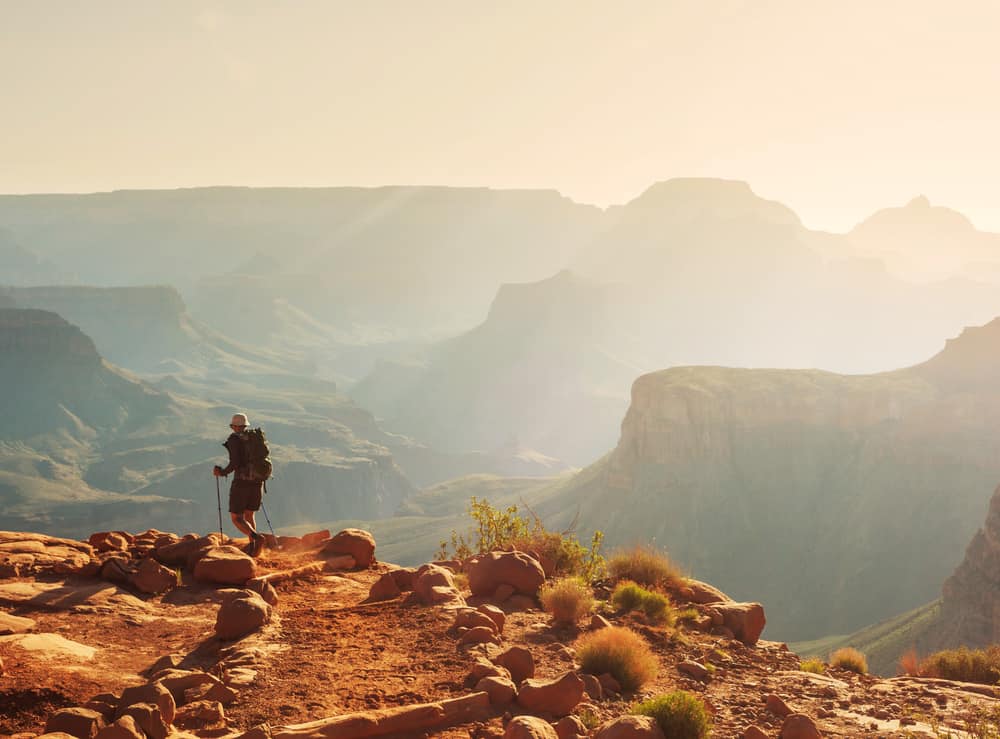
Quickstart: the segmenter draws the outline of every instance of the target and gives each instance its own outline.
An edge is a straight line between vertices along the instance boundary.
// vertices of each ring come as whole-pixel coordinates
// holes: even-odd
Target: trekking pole
[[[271,532],[272,536],[275,540],[275,547],[278,548],[276,535],[272,526],[265,507],[262,500],[261,503],[261,508],[263,512],[269,528]]]
[[[218,507],[219,521],[219,525],[220,537],[224,538],[223,529],[222,517],[221,504],[221,496],[219,478],[220,477],[216,476],[217,495]]]

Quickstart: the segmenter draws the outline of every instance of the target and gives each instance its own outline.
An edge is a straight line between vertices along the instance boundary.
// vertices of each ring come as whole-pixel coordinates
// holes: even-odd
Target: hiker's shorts
[[[247,511],[256,511],[261,508],[263,481],[242,480],[234,479],[231,484],[229,500],[229,512],[238,514]]]

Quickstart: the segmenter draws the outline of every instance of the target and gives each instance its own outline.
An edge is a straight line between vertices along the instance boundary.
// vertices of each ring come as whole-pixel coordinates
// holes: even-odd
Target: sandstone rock
[[[527,710],[536,713],[545,712],[555,716],[563,716],[569,714],[582,698],[584,693],[584,685],[582,680],[575,672],[568,672],[553,680],[535,679],[526,679],[519,685],[517,703]]]
[[[99,712],[83,708],[76,707],[61,709],[50,715],[45,725],[45,733],[63,732],[79,739],[90,739],[96,735],[99,730],[105,726],[105,721]]]
[[[499,638],[495,630],[495,626],[491,623],[490,627],[484,626],[479,626],[469,629],[462,634],[458,641],[459,645],[471,644],[494,643],[499,643]]]
[[[414,583],[417,573],[416,568],[398,568],[389,571],[389,573],[393,578],[398,588],[402,591],[411,591],[414,587]]]
[[[506,599],[505,603],[511,611],[529,611],[537,609],[537,601],[533,597],[518,593],[515,594]]]
[[[705,604],[721,602],[730,602],[732,599],[724,593],[713,586],[703,582],[688,578],[673,591],[682,599],[692,603],[701,604]]]
[[[493,663],[484,658],[479,657],[473,665],[466,680],[469,687],[475,685],[482,679],[486,677],[501,677],[505,679],[511,679],[511,674],[507,669],[499,665]]]
[[[746,644],[751,646],[756,644],[766,624],[763,606],[758,603],[736,603],[728,602],[713,604],[712,609],[722,614],[725,627],[730,628],[736,638]]]
[[[177,702],[181,705],[185,705],[199,701],[207,701],[218,702],[224,706],[230,704],[238,697],[238,693],[231,688],[222,684],[221,681],[213,684],[201,684],[195,687],[185,689],[183,692],[183,699]]]
[[[456,574],[462,571],[462,562],[458,560],[437,560],[432,563],[438,566],[444,567]]]
[[[469,588],[474,595],[493,595],[501,584],[511,585],[516,592],[534,597],[545,580],[544,572],[538,561],[523,552],[490,552],[480,557],[468,567]]]
[[[610,621],[600,614],[593,614],[590,621],[589,628],[591,630],[598,630],[610,627],[612,625]]]
[[[456,614],[456,618],[452,628],[459,628],[463,627],[471,629],[478,627],[484,627],[489,629],[495,634],[499,634],[499,629],[496,623],[491,617],[477,609],[467,608],[459,610]]]
[[[83,707],[100,713],[103,718],[106,722],[113,721],[118,702],[117,697],[112,694],[102,694],[110,697],[106,699],[99,698],[92,698],[85,703]]]
[[[141,674],[150,677],[161,671],[171,669],[176,669],[183,662],[184,656],[179,654],[164,655],[156,659],[150,666],[143,670]]]
[[[99,731],[96,736],[96,739],[146,739],[144,734],[132,716],[123,716]]]
[[[174,723],[179,727],[185,729],[210,729],[220,727],[225,724],[225,713],[221,703],[212,701],[200,700],[186,705],[179,709]]]
[[[325,554],[334,555],[349,555],[354,558],[357,567],[366,568],[370,566],[374,560],[374,554],[376,545],[372,533],[354,528],[342,530],[326,543],[321,551]]]
[[[780,735],[780,739],[821,739],[821,735],[814,721],[808,716],[798,713],[793,713],[786,718],[783,724]]]
[[[153,555],[159,562],[170,567],[179,566],[189,569],[193,567],[200,558],[208,551],[220,545],[221,541],[218,534],[212,534],[204,537],[198,537],[194,535],[189,535],[178,541],[157,546]]]
[[[508,705],[514,700],[516,693],[516,686],[511,680],[503,677],[495,676],[483,677],[475,686],[475,690],[486,692],[489,696],[491,705],[499,706]]]
[[[129,583],[132,577],[135,573],[135,569],[127,557],[117,556],[113,556],[104,560],[99,572],[99,576],[106,581],[122,584]]]
[[[558,735],[553,727],[547,722],[535,716],[519,716],[512,719],[506,726],[502,739],[559,739]]]
[[[477,607],[477,610],[490,618],[496,625],[498,633],[502,633],[503,631],[506,619],[506,615],[503,610],[494,605],[486,603],[488,604],[482,604]]]
[[[461,597],[454,584],[451,572],[445,568],[434,565],[425,565],[418,569],[413,589],[422,602],[429,605],[443,602],[454,601],[455,596]]]
[[[793,711],[785,702],[781,697],[775,694],[769,694],[765,700],[765,706],[767,710],[776,715],[783,718],[793,713]]]
[[[511,584],[503,583],[497,587],[493,594],[492,599],[498,603],[504,603],[515,594],[516,590]]]
[[[124,714],[133,718],[139,729],[150,739],[165,739],[169,731],[169,727],[163,719],[158,706],[148,703],[137,703],[126,708]]]
[[[271,739],[272,735],[269,725],[265,723],[253,727],[247,731],[237,736],[236,739]]]
[[[0,612],[0,635],[20,634],[25,633],[35,628],[36,621],[30,618],[17,616],[4,612]]]
[[[100,532],[91,535],[88,542],[97,552],[122,551],[127,550],[130,544],[129,540],[124,536],[122,532]]]
[[[560,739],[577,739],[577,737],[586,737],[589,733],[586,727],[578,717],[572,715],[561,718],[555,725],[556,732]]]
[[[176,704],[173,696],[170,691],[159,682],[155,682],[140,686],[135,686],[124,689],[118,703],[116,711],[116,719],[124,715],[128,707],[141,703],[146,703],[155,705],[159,708],[160,714],[166,724],[172,724],[176,710]]]
[[[597,677],[605,694],[616,695],[621,694],[621,687],[618,681],[609,673],[603,673]]]
[[[178,577],[176,572],[162,565],[151,557],[142,560],[133,574],[129,577],[129,583],[142,593],[157,594],[162,593],[173,588],[178,585]]]
[[[677,665],[678,671],[700,681],[707,680],[710,676],[708,669],[704,665],[692,660],[684,660]]]
[[[402,593],[391,573],[392,572],[386,572],[371,587],[366,601],[371,602],[375,602],[389,600],[397,597]]]
[[[194,579],[200,582],[236,585],[242,585],[256,574],[256,564],[254,559],[235,547],[231,546],[219,546],[211,549],[200,558],[194,566]]]
[[[742,735],[743,739],[768,739],[766,732],[756,725],[749,725],[744,731]]]
[[[94,549],[88,543],[33,533],[0,531],[0,577],[24,577],[54,574],[72,574],[82,572],[90,563],[94,555]]]
[[[243,591],[247,595],[229,599],[220,606],[215,626],[216,635],[222,640],[233,640],[241,638],[256,630],[270,621],[272,609],[259,595],[251,591]]]
[[[327,529],[322,530],[305,534],[301,538],[301,546],[305,548],[317,547],[329,540],[331,537],[330,531]]]
[[[630,715],[625,715],[606,722],[599,727],[593,739],[665,739],[664,734],[654,719],[648,716]]]
[[[513,646],[495,657],[493,661],[508,670],[515,684],[519,684],[525,680],[534,677],[535,668],[533,656],[529,650],[523,647]]]
[[[603,700],[604,694],[600,682],[595,675],[583,673],[580,676],[584,683],[584,688],[589,698],[593,701],[599,701]]]

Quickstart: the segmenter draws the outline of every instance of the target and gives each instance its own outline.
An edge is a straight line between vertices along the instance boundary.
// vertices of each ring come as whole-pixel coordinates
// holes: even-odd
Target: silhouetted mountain
[[[70,276],[60,271],[55,265],[26,249],[5,229],[0,228],[0,278],[5,284],[24,285],[53,284],[59,282],[72,282]]]

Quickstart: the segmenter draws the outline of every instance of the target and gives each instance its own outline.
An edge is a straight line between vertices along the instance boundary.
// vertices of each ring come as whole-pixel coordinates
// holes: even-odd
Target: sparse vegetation
[[[658,660],[644,639],[638,634],[626,628],[620,627],[609,627],[588,634],[580,639],[577,646],[577,658],[584,672],[599,675],[606,672],[611,674],[619,683],[624,691],[634,691],[655,677],[658,670]]]
[[[665,623],[671,626],[676,622],[676,613],[667,597],[663,594],[647,590],[634,582],[624,581],[617,586],[611,596],[612,603],[617,607],[625,611],[641,610],[648,620],[652,623]]]
[[[469,581],[468,576],[465,572],[453,573],[453,581],[456,588],[460,591],[469,591]]]
[[[609,557],[607,565],[610,576],[617,580],[627,579],[648,587],[661,586],[681,579],[683,575],[677,566],[672,563],[667,554],[650,545],[638,545],[630,549],[617,551]]]
[[[915,677],[920,676],[920,664],[918,655],[915,648],[912,647],[900,656],[898,663],[898,674]]]
[[[865,655],[855,648],[849,647],[845,647],[835,651],[830,655],[829,662],[831,666],[836,667],[854,672],[858,674],[867,674],[868,670],[867,661]]]
[[[520,515],[516,504],[503,509],[493,507],[487,500],[472,497],[467,511],[476,526],[465,535],[453,530],[450,539],[450,555],[448,541],[441,541],[435,559],[464,559],[474,555],[494,551],[515,549],[533,553],[551,563],[555,574],[582,577],[588,584],[604,575],[605,562],[599,551],[604,537],[602,531],[595,531],[588,549],[580,543],[571,527],[567,531],[553,532],[546,529],[540,518],[529,509],[530,519]]]
[[[594,605],[594,599],[589,585],[581,579],[576,577],[566,577],[543,586],[539,592],[539,598],[545,611],[551,615],[556,623],[573,624],[583,618],[590,613]]]
[[[954,650],[946,650],[932,654],[920,662],[918,672],[919,676],[942,678],[952,680],[990,684],[996,684],[1000,679],[1000,645],[992,645],[984,649],[969,649],[964,646]]]
[[[821,660],[817,658],[810,658],[802,661],[799,665],[802,671],[818,674],[823,674],[826,669],[826,664]]]
[[[631,713],[650,716],[657,722],[666,737],[681,739],[702,739],[710,735],[712,723],[710,716],[703,702],[695,695],[685,690],[679,690],[655,697],[634,706]]]

